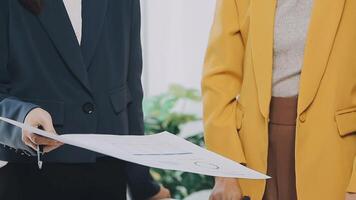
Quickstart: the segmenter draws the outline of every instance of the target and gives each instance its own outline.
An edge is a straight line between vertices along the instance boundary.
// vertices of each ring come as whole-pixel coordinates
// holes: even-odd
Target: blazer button
[[[301,114],[299,118],[300,122],[304,123],[306,120],[306,116],[303,112],[303,114]]]
[[[94,104],[93,104],[89,102],[88,102],[84,104],[83,104],[82,108],[84,113],[88,114],[92,114],[93,113],[95,109]]]

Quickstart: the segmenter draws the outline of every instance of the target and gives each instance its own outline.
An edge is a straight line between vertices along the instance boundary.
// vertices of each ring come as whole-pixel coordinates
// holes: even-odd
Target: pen
[[[37,145],[37,161],[38,167],[41,171],[43,163],[43,162],[41,158],[41,157],[43,150],[43,146],[41,145]]]

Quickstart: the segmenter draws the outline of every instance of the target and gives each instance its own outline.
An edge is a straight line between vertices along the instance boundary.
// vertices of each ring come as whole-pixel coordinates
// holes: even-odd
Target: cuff
[[[207,149],[225,157],[235,161],[241,164],[246,164],[246,160],[244,151],[243,150],[241,141],[238,135],[239,134],[233,133],[235,134],[230,133],[232,134],[226,134],[226,137],[217,136],[217,137],[207,135],[206,133],[205,138],[205,140],[207,148]]]
[[[150,168],[140,165],[128,162],[126,165],[126,171],[128,180],[128,184],[131,194],[132,198],[138,200],[144,199],[148,199],[156,195],[160,190],[160,185],[156,182],[154,180],[150,173]]]
[[[0,109],[1,110],[0,114],[5,117],[21,122],[24,122],[26,117],[30,111],[31,112],[34,109],[39,107],[39,106],[28,102],[24,102],[16,98],[10,97],[5,99],[1,102],[2,104],[3,109]],[[2,126],[2,130],[6,130],[6,131],[8,135],[6,139],[7,142],[5,144],[10,147],[24,151],[26,154],[35,155],[36,155],[34,151],[29,147],[23,143],[22,138],[22,130],[9,124],[5,124]]]

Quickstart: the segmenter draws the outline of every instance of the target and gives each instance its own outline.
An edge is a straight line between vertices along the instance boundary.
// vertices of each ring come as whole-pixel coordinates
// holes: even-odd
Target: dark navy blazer
[[[56,131],[61,134],[72,133],[143,134],[141,71],[142,71],[140,34],[140,15],[139,0],[83,0],[83,29],[81,47],[78,43],[62,0],[43,0],[44,8],[37,17],[27,10],[16,0],[1,0],[0,34],[0,92],[1,96],[0,115],[22,121],[29,110],[37,106],[46,110],[51,114]],[[44,157],[45,161],[64,162],[91,162],[95,161],[97,154],[68,146],[64,146]],[[1,141],[6,145],[19,149],[29,150],[21,141],[21,131],[1,123],[0,134]],[[19,162],[28,160],[27,156],[22,156],[14,151],[1,149],[0,154],[0,159]]]
[[[20,4],[18,0],[0,0],[0,116],[11,118],[19,121],[23,121],[27,113],[34,108],[40,107],[47,111],[51,114],[56,131],[60,134],[67,133],[130,134],[144,134],[142,107],[142,98],[143,94],[141,85],[142,57],[140,35],[140,11],[139,0],[84,0],[82,10],[83,25],[81,46],[78,43],[62,0],[43,0],[43,9],[38,16],[31,13]],[[0,122],[0,142],[6,146],[0,148],[0,160],[12,162],[35,162],[35,158],[21,152],[32,152],[21,140],[21,130]],[[95,162],[99,154],[66,145],[44,156],[44,162],[63,162],[72,163]],[[146,169],[141,168],[139,174],[143,173]]]

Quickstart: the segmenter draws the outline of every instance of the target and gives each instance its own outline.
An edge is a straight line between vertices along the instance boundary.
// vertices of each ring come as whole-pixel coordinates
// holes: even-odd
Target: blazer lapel
[[[273,47],[274,25],[274,20],[276,5],[276,0],[256,0],[251,2],[252,15],[251,18],[252,50],[253,64],[254,70],[257,86],[259,102],[261,112],[265,118],[268,118],[269,112],[269,105],[271,97],[272,74],[273,56]]]
[[[44,9],[38,17],[44,28],[47,32],[53,43],[69,68],[72,72],[79,80],[86,89],[90,92],[90,88],[86,70],[84,64],[82,57],[81,51],[71,24],[70,20],[68,16],[62,0],[45,0],[44,3]]]
[[[105,19],[107,7],[107,0],[84,0],[83,3],[83,33],[82,42],[81,46],[82,52],[87,69],[90,67],[91,61],[95,53],[96,47],[99,41],[100,35],[101,35]]]
[[[344,8],[345,0],[314,0],[314,7],[312,17],[309,28],[309,32],[305,49],[304,62],[301,78],[298,108],[298,113],[300,114],[307,109],[314,99],[327,66],[328,62],[335,38],[341,18]]]

